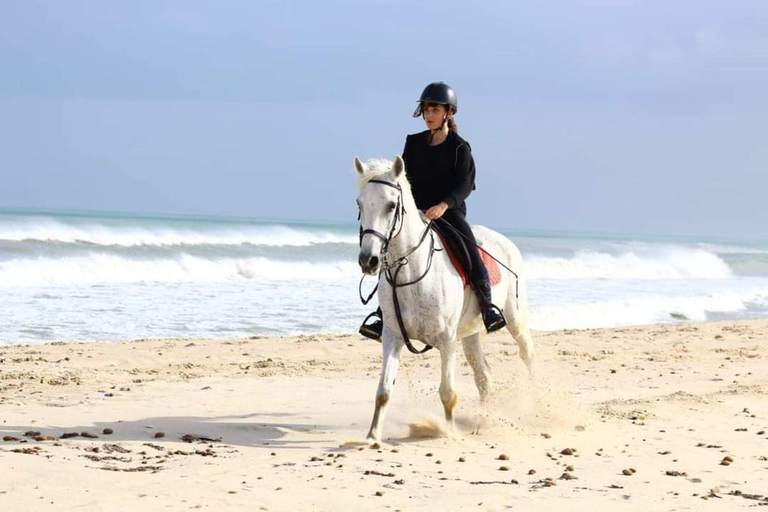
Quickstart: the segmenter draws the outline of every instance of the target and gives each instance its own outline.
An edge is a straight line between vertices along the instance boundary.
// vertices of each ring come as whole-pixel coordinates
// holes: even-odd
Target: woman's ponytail
[[[458,134],[458,128],[452,116],[451,116],[447,118],[447,123],[449,130],[457,134]]]

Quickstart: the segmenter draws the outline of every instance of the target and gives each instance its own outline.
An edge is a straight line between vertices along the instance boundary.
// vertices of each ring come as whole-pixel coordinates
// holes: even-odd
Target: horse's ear
[[[403,160],[400,155],[396,155],[392,168],[391,172],[395,178],[399,178],[405,169],[405,165]]]
[[[364,164],[360,161],[359,157],[356,156],[354,160],[355,166],[357,170],[358,173],[362,175],[366,172]]]

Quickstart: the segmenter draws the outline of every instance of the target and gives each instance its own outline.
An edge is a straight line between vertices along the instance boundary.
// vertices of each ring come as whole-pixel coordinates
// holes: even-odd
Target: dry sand
[[[703,510],[735,510],[768,505],[768,320],[749,321],[534,333],[539,367],[538,382],[530,383],[512,338],[505,334],[486,337],[485,346],[496,384],[491,405],[481,408],[469,368],[459,356],[457,432],[446,431],[438,396],[439,356],[435,350],[421,357],[405,353],[380,448],[360,445],[369,427],[379,370],[380,345],[353,335],[327,335],[223,341],[170,339],[113,343],[60,343],[0,348],[0,453],[0,511],[67,510],[366,510]]]

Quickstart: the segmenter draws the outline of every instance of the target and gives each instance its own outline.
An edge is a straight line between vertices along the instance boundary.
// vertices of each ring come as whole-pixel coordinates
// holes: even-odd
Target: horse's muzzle
[[[378,256],[365,252],[360,252],[358,262],[360,266],[363,273],[369,275],[377,275],[379,271],[380,263],[380,259]]]

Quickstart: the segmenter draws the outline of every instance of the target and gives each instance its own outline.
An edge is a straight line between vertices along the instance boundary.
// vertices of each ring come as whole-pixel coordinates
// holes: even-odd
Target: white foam
[[[556,330],[570,328],[580,329],[650,324],[674,321],[676,318],[694,321],[706,321],[708,312],[733,313],[745,310],[747,302],[752,302],[761,298],[760,292],[752,291],[730,291],[709,294],[682,296],[669,296],[657,295],[610,300],[603,300],[586,303],[564,303],[541,306],[532,308],[532,328],[540,330]]]
[[[762,255],[768,254],[768,249],[756,247],[739,246],[719,244],[701,243],[700,245],[703,249],[723,255],[747,254]]]
[[[320,263],[274,261],[264,258],[228,259],[213,260],[185,255],[173,259],[139,260],[104,254],[93,254],[86,257],[49,258],[13,260],[0,263],[0,288],[17,287],[90,285],[113,283],[158,282],[220,282],[238,279],[292,280],[297,279],[330,280],[359,275],[359,269],[354,262]]]
[[[0,223],[0,240],[15,241],[35,241],[69,243],[84,243],[105,246],[162,246],[185,245],[235,245],[246,244],[270,246],[304,246],[322,243],[358,243],[355,234],[334,233],[328,230],[298,229],[282,225],[250,225],[224,226],[217,224],[214,229],[194,228],[186,228],[181,225],[173,226],[169,223],[164,226],[136,225],[110,225],[95,223],[66,223],[47,218],[37,218],[13,223]]]
[[[577,252],[573,258],[546,257],[534,254],[527,257],[527,268],[529,279],[684,279],[688,278],[711,279],[720,279],[732,277],[732,272],[727,263],[713,253],[700,249],[670,246],[657,249],[653,252],[641,253],[629,251],[616,255],[603,252],[583,251]]]

